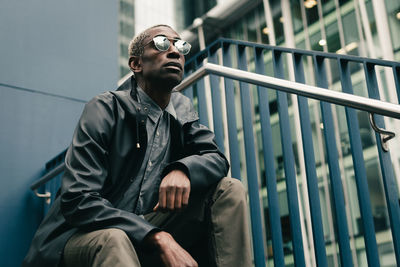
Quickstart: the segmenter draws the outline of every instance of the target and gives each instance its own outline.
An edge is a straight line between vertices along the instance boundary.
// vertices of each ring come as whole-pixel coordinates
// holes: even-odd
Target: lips
[[[183,70],[182,65],[176,62],[169,62],[167,63],[163,66],[167,67],[171,66],[179,68],[181,71]]]

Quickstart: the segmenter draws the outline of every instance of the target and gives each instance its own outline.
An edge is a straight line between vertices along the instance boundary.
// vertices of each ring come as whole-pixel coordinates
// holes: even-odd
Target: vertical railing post
[[[391,160],[389,152],[382,151],[380,133],[375,133],[376,137],[377,146],[381,167],[382,176],[385,193],[386,202],[388,209],[389,217],[397,264],[400,265],[400,219],[399,196]],[[374,64],[365,63],[364,66],[369,97],[375,99],[380,99]],[[375,115],[375,121],[378,127],[385,128],[384,121],[382,116]]]
[[[331,177],[336,180],[340,180],[340,170],[338,162],[338,154],[335,139],[332,112],[330,104],[321,101],[321,110],[324,128],[324,132],[326,148],[326,151],[328,159],[329,172]],[[372,251],[374,244],[376,248],[376,243],[372,218],[371,211],[368,188],[366,182],[358,181],[361,183],[356,185],[359,190],[359,197],[364,199],[364,201],[360,201],[360,207],[364,204],[364,216],[365,220],[364,225],[365,237],[370,245],[370,250],[367,246],[367,255],[368,261],[371,266],[379,266],[379,261],[377,255],[377,249]],[[314,61],[316,74],[317,86],[324,88],[328,88],[328,84],[324,62],[324,58],[319,56],[314,56]]]
[[[398,100],[398,103],[400,103],[400,67],[394,67],[393,65],[392,69],[393,68],[394,81],[395,83]]]
[[[269,218],[270,222],[272,245],[274,261],[274,266],[285,266],[284,258],[282,234],[277,187],[274,159],[273,145],[270,118],[269,101],[267,88],[263,87],[257,86],[259,102],[259,109],[263,146],[264,163],[266,175],[266,185],[268,201]],[[264,60],[263,53],[263,49],[259,48],[255,48],[255,61],[256,73],[265,74]]]
[[[239,153],[238,134],[236,121],[236,117],[235,96],[233,80],[225,77],[224,81],[225,89],[226,107],[227,117],[228,131],[229,145],[231,168],[232,177],[240,179],[241,175],[240,170],[240,160]],[[232,65],[230,51],[230,44],[223,44],[223,65],[229,67],[233,66]]]
[[[343,192],[342,179],[341,181],[339,166],[336,166],[337,170],[330,175],[332,192],[334,205],[334,211],[335,217],[338,236],[338,240],[342,266],[353,266],[352,256],[350,247],[349,238],[349,234],[345,209],[344,193]],[[334,153],[337,152],[335,148]],[[332,156],[335,157],[335,155]]]
[[[306,175],[311,217],[313,229],[313,234],[315,253],[316,261],[318,266],[327,266],[326,250],[325,245],[321,211],[319,194],[318,181],[315,164],[315,159],[312,138],[311,124],[307,100],[305,97],[298,96],[298,102],[301,125],[302,136],[304,156],[306,169]],[[294,53],[293,55],[293,59],[296,82],[305,83],[304,73],[302,61],[302,55]]]
[[[219,77],[215,75],[210,75],[210,80],[212,100],[212,107],[214,131],[217,145],[224,154],[224,150],[225,152],[224,145],[224,135],[222,115],[221,104],[221,96],[219,82]],[[208,60],[211,63],[218,64],[217,52],[216,48],[210,50],[210,54]]]
[[[288,111],[287,94],[279,91],[277,93],[278,108],[280,129],[281,133],[281,140],[283,153],[284,165],[286,179],[287,195],[291,229],[294,258],[295,262],[295,266],[305,266],[304,251],[300,223],[299,206],[297,188],[296,176],[294,162],[294,155],[292,145],[290,125]],[[276,50],[272,50],[272,57],[275,75],[276,78],[284,78],[283,62],[281,52]]]
[[[200,124],[202,124],[208,127],[209,127],[208,115],[207,108],[205,87],[205,83],[204,79],[201,79],[201,80],[197,82],[197,97],[198,101],[199,119]],[[194,63],[195,65],[195,69],[196,69],[202,66],[202,61],[198,62],[197,58]],[[201,59],[201,58],[202,57],[198,58]]]
[[[190,86],[184,90],[183,93],[183,94],[189,98],[190,98],[191,101],[193,101],[193,86]],[[193,71],[193,68],[189,69],[189,67],[186,71],[186,65],[185,68],[184,77],[186,77],[190,75]]]
[[[255,266],[258,267],[265,266],[265,260],[263,238],[263,234],[261,222],[261,218],[260,203],[258,179],[255,152],[256,154],[253,127],[252,108],[250,96],[250,89],[248,84],[240,81],[240,90],[242,113],[243,127],[245,146],[246,161],[247,177],[249,192],[251,220],[253,242],[254,258]],[[247,70],[247,62],[245,50],[246,46],[238,45],[238,67],[242,70]]]

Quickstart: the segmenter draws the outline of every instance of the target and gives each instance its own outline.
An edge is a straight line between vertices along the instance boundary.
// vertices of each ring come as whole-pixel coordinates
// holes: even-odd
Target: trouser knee
[[[235,205],[242,204],[246,203],[246,191],[242,184],[240,180],[233,178],[225,177],[217,184],[213,197],[214,202],[215,201],[222,200],[222,201],[230,203],[231,205]]]
[[[107,247],[111,247],[113,248],[121,246],[125,246],[126,244],[130,244],[131,242],[129,238],[125,232],[123,230],[115,228],[109,228],[111,229],[106,229],[102,230],[101,236],[100,238],[103,242],[102,246],[103,245]]]
[[[243,186],[240,180],[232,178],[223,178],[218,184],[213,196],[214,200],[211,206],[211,222],[212,236],[211,241],[215,256],[214,255],[216,266],[251,266],[250,243],[248,222],[247,201],[246,191]]]
[[[120,267],[131,266],[140,266],[140,264],[135,250],[129,238],[125,232],[119,229],[113,228],[108,229],[102,229],[89,232],[79,232],[72,236],[65,246],[63,260],[64,266],[72,267],[89,266],[116,266]]]

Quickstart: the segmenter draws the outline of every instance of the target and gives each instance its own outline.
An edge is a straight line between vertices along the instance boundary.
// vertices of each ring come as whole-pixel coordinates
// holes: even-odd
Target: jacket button
[[[130,182],[133,182],[134,180],[134,178],[132,176],[130,179]]]

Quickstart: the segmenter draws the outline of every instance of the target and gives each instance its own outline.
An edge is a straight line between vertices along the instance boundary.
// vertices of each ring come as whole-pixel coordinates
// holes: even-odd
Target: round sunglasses
[[[191,46],[189,43],[183,40],[175,38],[169,38],[165,36],[159,35],[160,36],[155,36],[151,41],[142,47],[146,46],[152,42],[154,42],[155,47],[160,51],[166,51],[170,48],[171,42],[172,41],[173,41],[173,45],[177,48],[178,52],[182,54],[182,55],[186,55],[190,52]]]

